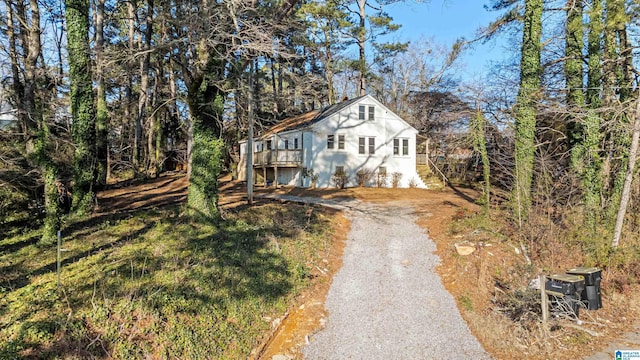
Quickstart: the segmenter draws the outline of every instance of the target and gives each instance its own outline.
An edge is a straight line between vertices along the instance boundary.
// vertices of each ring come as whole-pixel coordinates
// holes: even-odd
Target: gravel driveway
[[[334,278],[326,300],[325,306],[329,313],[325,328],[311,337],[303,352],[306,359],[438,359],[446,358],[467,359],[486,359],[490,358],[470,331],[460,314],[451,295],[447,292],[434,269],[439,262],[434,243],[415,222],[413,209],[401,203],[373,204],[350,200],[346,201],[326,200],[280,196],[281,199],[319,203],[345,210],[351,224],[343,259],[343,265]]]

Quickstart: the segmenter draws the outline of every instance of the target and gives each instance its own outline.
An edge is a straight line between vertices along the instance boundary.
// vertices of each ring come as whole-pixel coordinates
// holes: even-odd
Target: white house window
[[[376,107],[372,106],[359,105],[358,119],[361,120],[366,120],[364,119],[370,120],[374,120],[375,118],[375,108]],[[369,115],[368,116],[368,117],[365,116]]]
[[[286,139],[284,141],[285,150],[288,150],[289,148],[289,141],[290,140]]]
[[[298,138],[294,138],[294,149],[298,149]]]
[[[359,137],[359,154],[365,154],[368,149],[368,154],[375,154],[375,137]],[[368,142],[367,141],[368,138]]]
[[[386,176],[387,174],[387,170],[385,166],[380,166],[378,170],[378,174],[381,176]]]
[[[344,150],[345,146],[345,135],[338,135],[338,149],[340,150]]]
[[[335,173],[339,174],[343,174],[345,172],[344,170],[344,166],[336,166],[335,169]]]
[[[393,141],[393,155],[399,155],[402,153],[403,156],[408,156],[409,154],[409,139],[404,139],[394,138]]]
[[[267,140],[266,143],[266,148],[267,150],[271,150],[272,148],[272,140]]]
[[[329,135],[327,135],[327,148],[330,149],[334,149],[335,141],[335,135],[331,134]]]

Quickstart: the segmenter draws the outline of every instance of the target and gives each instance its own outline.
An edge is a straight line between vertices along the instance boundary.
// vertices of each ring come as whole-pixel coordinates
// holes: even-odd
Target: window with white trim
[[[294,138],[294,149],[298,149],[298,138]]]
[[[338,136],[338,149],[340,150],[344,150],[345,148],[345,135],[341,135],[343,134],[339,135]]]
[[[334,149],[335,143],[335,135],[331,134],[330,134],[328,135],[327,136],[327,149]]]
[[[358,119],[361,120],[375,120],[375,107],[373,106],[359,105],[358,112]]]
[[[359,141],[358,146],[359,150],[358,153],[361,154],[365,154],[368,150],[368,154],[375,154],[375,137],[359,137]]]
[[[284,141],[284,146],[285,150],[288,150],[289,148],[289,141],[290,140],[286,139]]]
[[[409,139],[405,138],[394,138],[393,141],[393,155],[396,156],[408,156],[409,154]]]

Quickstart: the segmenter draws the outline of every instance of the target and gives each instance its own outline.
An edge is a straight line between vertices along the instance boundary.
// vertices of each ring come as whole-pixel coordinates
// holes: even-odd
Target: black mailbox
[[[568,274],[580,276],[585,280],[585,287],[581,294],[581,298],[588,310],[596,310],[602,308],[601,290],[602,270],[594,267],[576,267],[567,271]]]
[[[584,290],[585,286],[585,281],[583,277],[575,275],[565,274],[555,274],[549,276],[545,286],[545,290],[558,293],[565,295],[573,295],[580,294]]]

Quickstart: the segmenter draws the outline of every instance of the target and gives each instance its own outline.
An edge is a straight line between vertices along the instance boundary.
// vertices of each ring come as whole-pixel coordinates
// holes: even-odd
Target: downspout
[[[300,181],[301,187],[304,187],[304,178],[303,174],[302,169],[306,167],[305,160],[304,138],[304,131],[301,131],[300,133],[301,157]]]

